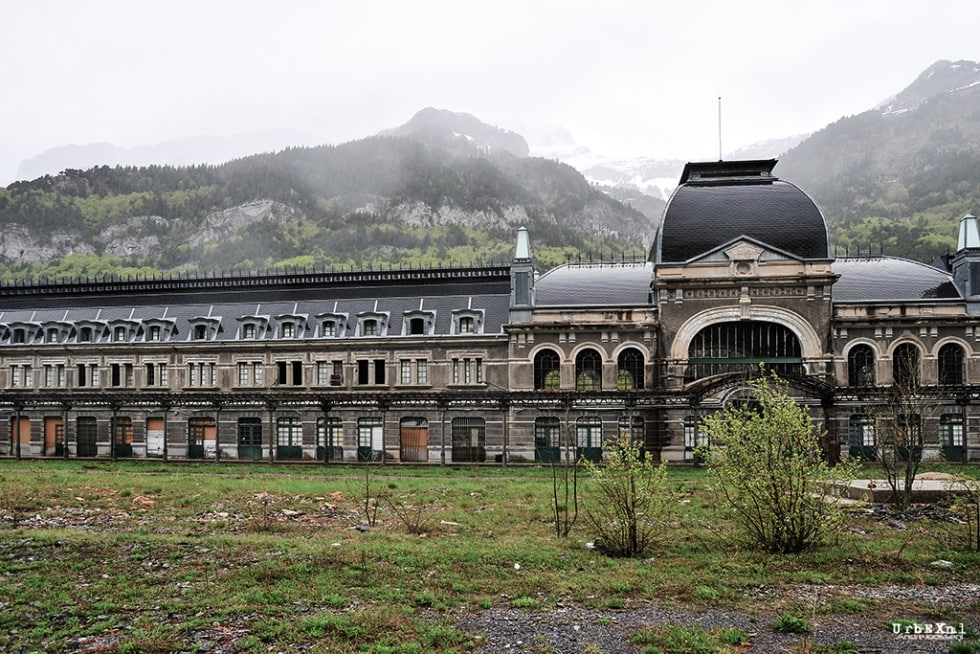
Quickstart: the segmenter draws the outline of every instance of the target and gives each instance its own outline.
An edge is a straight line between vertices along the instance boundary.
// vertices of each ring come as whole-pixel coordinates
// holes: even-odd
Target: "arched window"
[[[627,390],[640,389],[644,388],[644,358],[642,352],[634,348],[629,348],[624,350],[619,354],[617,362],[617,388],[620,390]]]
[[[534,358],[534,386],[535,390],[558,390],[560,387],[560,361],[559,356],[554,350],[546,349],[538,352]]]
[[[939,376],[939,383],[943,385],[962,385],[964,380],[963,367],[964,357],[962,347],[957,344],[949,343],[944,345],[940,348],[938,356]]]
[[[893,381],[896,386],[909,390],[918,386],[920,382],[920,356],[918,348],[910,343],[903,343],[895,348],[893,356]]]
[[[755,370],[761,364],[778,374],[802,374],[802,352],[799,340],[794,332],[781,324],[756,321],[742,321],[734,323],[720,323],[709,325],[696,334],[689,347],[688,356],[689,364],[685,381],[691,381],[714,375]]]
[[[875,385],[875,354],[873,349],[870,345],[864,344],[859,344],[852,348],[848,354],[848,386],[862,386],[866,387]]]
[[[576,356],[575,365],[576,390],[581,391],[592,391],[601,389],[601,374],[602,362],[600,354],[596,350],[590,349],[584,349]]]

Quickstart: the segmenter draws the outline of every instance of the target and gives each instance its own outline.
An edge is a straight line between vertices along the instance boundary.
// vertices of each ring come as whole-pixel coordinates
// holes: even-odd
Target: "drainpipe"
[[[66,403],[63,407],[63,427],[62,431],[63,445],[63,457],[66,461],[69,457],[68,446],[68,435],[69,409],[71,408]]]
[[[110,454],[112,462],[117,460],[116,444],[117,412],[117,406],[113,404],[111,405],[112,411],[110,426]]]
[[[168,402],[163,405],[163,461],[168,462],[168,444],[169,422],[169,418],[170,406]]]
[[[220,463],[220,420],[221,406],[220,402],[216,402],[215,417],[215,461]]]
[[[20,404],[16,405],[15,424],[16,424],[15,431],[15,451],[17,460],[21,460],[21,412],[23,407]]]

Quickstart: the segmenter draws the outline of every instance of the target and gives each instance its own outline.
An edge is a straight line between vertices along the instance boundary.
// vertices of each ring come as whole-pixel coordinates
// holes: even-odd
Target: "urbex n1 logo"
[[[902,638],[911,639],[950,640],[963,640],[965,633],[964,623],[953,624],[940,622],[930,623],[922,623],[903,621],[901,622],[891,622],[892,633]]]

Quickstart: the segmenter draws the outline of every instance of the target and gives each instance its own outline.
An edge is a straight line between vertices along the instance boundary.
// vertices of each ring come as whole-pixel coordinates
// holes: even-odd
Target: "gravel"
[[[738,628],[746,635],[746,643],[738,648],[738,652],[805,652],[804,643],[831,646],[845,642],[854,644],[850,652],[890,654],[919,652],[946,653],[955,640],[921,635],[892,633],[891,621],[899,621],[914,630],[914,623],[936,629],[938,613],[958,616],[953,628],[959,628],[961,619],[968,635],[980,629],[980,615],[977,611],[980,594],[980,584],[965,583],[942,587],[919,586],[859,587],[801,585],[784,594],[767,588],[751,590],[763,608],[756,614],[733,610],[684,608],[665,602],[653,602],[629,606],[621,610],[595,609],[573,604],[561,604],[546,610],[522,609],[503,606],[457,612],[455,626],[479,636],[480,645],[473,651],[479,654],[506,652],[613,654],[636,654],[643,648],[630,642],[630,637],[646,628],[667,626],[700,627],[706,630]],[[783,613],[777,606],[810,606],[810,615],[801,615],[809,624],[812,633],[806,635],[782,633],[772,629],[773,621]],[[869,610],[854,614],[835,614],[820,609],[828,603],[847,598],[859,601]]]

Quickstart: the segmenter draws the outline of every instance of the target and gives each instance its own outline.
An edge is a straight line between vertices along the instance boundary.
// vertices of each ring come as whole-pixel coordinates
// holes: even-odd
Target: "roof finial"
[[[722,123],[721,96],[718,96],[718,134],[719,156],[719,161],[723,161],[722,148]]]

